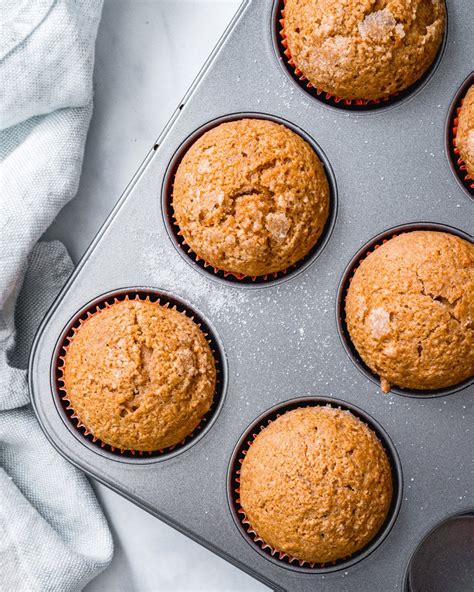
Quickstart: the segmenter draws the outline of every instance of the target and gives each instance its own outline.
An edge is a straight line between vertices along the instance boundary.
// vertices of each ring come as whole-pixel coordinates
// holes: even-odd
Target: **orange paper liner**
[[[253,528],[244,511],[240,503],[240,470],[234,466],[231,477],[231,486],[232,500],[239,519],[244,529],[249,536],[261,549],[280,561],[307,569],[323,569],[330,566],[341,564],[348,560],[351,556],[344,557],[330,563],[313,563],[296,558],[283,551],[276,549],[264,541]],[[286,411],[280,412],[268,419],[265,424],[261,424],[258,430],[249,434],[249,438],[241,448],[237,462],[241,466],[248,451],[258,434],[276,419],[283,415]],[[315,406],[310,402],[306,405],[303,403],[297,407]],[[290,405],[288,411],[292,409]]]
[[[144,451],[115,447],[105,442],[93,435],[76,414],[68,397],[64,384],[64,370],[66,354],[74,337],[84,323],[97,314],[121,301],[134,300],[148,301],[177,311],[194,321],[194,316],[182,305],[182,311],[176,304],[171,302],[164,296],[158,295],[154,299],[153,294],[129,291],[130,292],[106,298],[85,311],[81,315],[70,328],[63,340],[56,361],[56,389],[62,404],[71,422],[81,433],[88,440],[99,447],[115,454],[132,457],[147,457],[162,456],[180,448],[186,444],[202,430],[209,417],[213,414],[215,408],[216,396],[219,392],[221,382],[220,375],[219,357],[216,353],[214,341],[207,333],[203,333],[211,348],[216,366],[216,391],[212,405],[195,429],[180,442],[172,446],[154,451]],[[200,329],[202,324],[196,323]]]
[[[451,148],[454,155],[453,161],[454,167],[459,178],[465,186],[474,191],[474,180],[467,171],[467,168],[464,161],[460,155],[459,149],[457,147],[457,134],[459,118],[459,114],[461,110],[464,100],[463,96],[456,107],[456,111],[450,127],[451,131]]]
[[[291,72],[297,80],[304,84],[307,90],[320,99],[332,105],[338,106],[342,103],[345,106],[349,107],[353,106],[360,107],[375,107],[388,102],[392,101],[398,97],[400,93],[394,93],[383,97],[379,99],[344,99],[316,87],[309,81],[300,69],[296,66],[288,46],[287,36],[284,30],[285,14],[285,8],[286,0],[282,0],[283,7],[280,12],[280,17],[279,22],[280,28],[279,33],[281,40],[280,42],[283,49],[283,53],[287,65],[291,68]]]

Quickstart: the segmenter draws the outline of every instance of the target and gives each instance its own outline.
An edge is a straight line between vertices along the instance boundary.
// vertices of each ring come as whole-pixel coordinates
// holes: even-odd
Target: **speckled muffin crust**
[[[296,408],[279,417],[260,432],[249,449],[242,464],[240,479],[240,502],[250,523],[261,538],[273,548],[294,558],[311,563],[325,563],[348,557],[365,546],[377,533],[387,517],[391,501],[393,486],[389,460],[375,433],[351,413],[328,406]]]
[[[207,132],[194,143],[181,161],[175,177],[172,200],[176,220],[185,241],[201,259],[218,269],[247,276],[259,276],[284,270],[305,256],[314,245],[323,231],[329,213],[329,187],[323,165],[307,142],[288,128],[268,120],[244,119],[221,124]]]
[[[474,84],[469,89],[463,101],[458,118],[458,124],[456,136],[456,145],[465,164],[470,178],[474,178]]]
[[[296,66],[315,87],[344,99],[361,99],[374,100],[405,90],[422,77],[435,59],[443,38],[445,26],[445,6],[443,0],[286,0],[284,28],[290,53]]]
[[[192,320],[175,310],[150,301],[126,300],[115,303],[95,314],[83,323],[71,341],[65,356],[64,381],[66,394],[78,418],[93,435],[113,447],[142,451],[159,450],[179,443],[196,428],[211,405],[215,391],[216,377],[215,364],[211,350],[202,331]]]
[[[387,392],[392,384],[406,388],[424,390],[450,387],[474,375],[474,245],[450,233],[420,230],[401,234],[391,239],[371,253],[362,261],[351,280],[346,299],[346,322],[352,341],[361,357],[370,369],[381,377],[382,389]]]

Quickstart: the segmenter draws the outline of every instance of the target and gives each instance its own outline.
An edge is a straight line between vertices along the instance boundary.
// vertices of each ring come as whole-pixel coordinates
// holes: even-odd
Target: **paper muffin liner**
[[[83,437],[96,446],[109,452],[124,457],[158,457],[167,455],[178,450],[186,445],[201,432],[214,414],[223,395],[222,356],[215,338],[209,329],[205,332],[201,322],[196,321],[194,312],[182,303],[163,293],[137,290],[137,291],[130,290],[109,295],[84,310],[69,327],[61,341],[55,361],[55,388],[61,404],[70,422],[79,432]],[[64,381],[64,371],[67,352],[76,334],[87,321],[104,310],[110,308],[119,302],[128,300],[146,301],[154,303],[179,312],[193,321],[201,330],[211,348],[216,368],[216,387],[213,400],[210,408],[193,431],[180,442],[169,447],[152,451],[145,451],[115,447],[96,437],[81,420],[76,413],[68,396]]]
[[[455,103],[449,123],[449,131],[450,135],[449,142],[449,150],[451,153],[451,160],[455,174],[457,175],[464,188],[469,192],[471,196],[474,196],[474,179],[467,171],[466,165],[460,154],[460,152],[457,146],[457,136],[459,116],[465,96],[469,87],[467,87],[462,94],[462,95]]]
[[[401,502],[402,484],[401,468],[399,460],[393,445],[388,451],[387,447],[388,436],[380,437],[381,429],[375,429],[367,417],[358,415],[356,407],[336,399],[312,398],[308,397],[289,401],[270,409],[261,420],[249,427],[234,453],[236,459],[232,462],[229,474],[229,500],[242,530],[250,541],[268,556],[285,566],[300,571],[304,571],[308,573],[324,573],[344,569],[368,556],[378,545],[382,543],[396,519]],[[240,503],[240,469],[249,450],[259,433],[274,421],[289,411],[298,408],[315,406],[327,406],[351,412],[369,428],[373,431],[384,448],[392,468],[393,494],[391,505],[386,520],[374,537],[366,546],[352,554],[327,563],[314,563],[299,559],[272,546],[262,539],[252,525]]]
[[[384,390],[384,379],[379,375],[371,370],[361,357],[351,338],[346,322],[345,306],[346,296],[352,280],[357,270],[365,259],[383,245],[399,235],[418,230],[435,231],[449,233],[472,242],[471,238],[460,230],[443,224],[422,222],[407,224],[395,227],[384,232],[377,236],[358,252],[346,269],[340,284],[337,297],[337,322],[339,334],[344,347],[355,366],[367,377],[378,385],[383,392],[396,394],[410,397],[429,398],[447,395],[461,390],[473,382],[470,378],[456,385],[440,389],[420,390],[405,388],[389,383],[389,390]]]

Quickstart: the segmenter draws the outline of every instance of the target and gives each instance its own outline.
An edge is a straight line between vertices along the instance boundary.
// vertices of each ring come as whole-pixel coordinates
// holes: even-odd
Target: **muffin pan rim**
[[[336,321],[339,338],[345,352],[359,372],[380,388],[380,377],[372,371],[361,359],[346,327],[344,309],[345,299],[351,278],[361,260],[368,256],[374,247],[385,240],[404,233],[419,230],[433,230],[453,234],[473,244],[474,238],[466,232],[446,224],[431,222],[410,222],[397,225],[379,233],[366,242],[354,255],[346,266],[340,281],[336,296]],[[474,384],[474,376],[452,386],[439,389],[418,390],[400,387],[396,385],[391,385],[390,393],[416,399],[428,399],[448,396],[457,393]]]
[[[457,116],[457,110],[460,105],[461,101],[465,96],[470,86],[474,84],[474,69],[461,83],[453,96],[447,112],[445,128],[445,151],[449,166],[459,186],[462,190],[464,195],[470,200],[474,200],[474,189],[469,189],[468,184],[470,182],[461,179],[461,172],[455,161],[456,157],[454,153],[453,140],[454,140],[453,131],[454,121]],[[474,184],[474,180],[471,182]]]
[[[263,557],[274,564],[294,572],[316,575],[322,575],[348,569],[372,555],[383,543],[389,535],[397,520],[403,501],[404,480],[402,464],[396,446],[385,428],[373,417],[367,412],[356,405],[342,399],[329,397],[308,395],[295,397],[276,404],[259,414],[245,429],[240,436],[235,445],[228,463],[227,476],[227,503],[235,525],[241,535],[251,547]],[[328,406],[338,409],[349,411],[374,432],[381,443],[390,463],[393,483],[393,493],[388,514],[384,522],[377,533],[364,547],[348,558],[339,560],[333,564],[323,567],[313,567],[301,566],[288,560],[277,558],[278,550],[274,554],[262,548],[248,533],[238,515],[234,493],[237,464],[248,442],[256,431],[255,438],[266,426],[262,425],[289,411],[302,407]]]
[[[110,290],[88,301],[71,317],[58,337],[51,362],[50,372],[51,394],[57,411],[68,430],[81,444],[93,452],[109,460],[120,462],[130,465],[147,465],[172,459],[188,450],[206,436],[217,420],[221,412],[225,402],[228,386],[228,359],[223,343],[215,327],[199,309],[181,297],[168,291],[151,287],[127,287]],[[163,451],[141,452],[122,454],[118,449],[114,451],[110,450],[111,446],[99,440],[93,442],[74,424],[63,403],[58,386],[58,361],[68,335],[81,318],[91,310],[111,299],[131,294],[157,296],[157,301],[163,300],[173,306],[178,305],[185,311],[185,316],[190,319],[194,318],[199,321],[198,326],[202,323],[209,331],[209,339],[211,343],[218,350],[212,352],[217,368],[217,377],[222,383],[217,382],[214,398],[210,409],[203,417],[197,427],[180,443]],[[204,419],[206,425],[201,425]]]
[[[271,15],[271,30],[272,42],[276,59],[289,80],[302,94],[321,104],[325,107],[334,111],[344,112],[359,116],[373,115],[377,113],[385,113],[390,110],[408,102],[424,90],[434,77],[441,63],[446,50],[449,32],[449,17],[448,2],[443,0],[445,8],[445,28],[442,41],[435,58],[423,76],[407,89],[395,95],[390,96],[386,99],[381,99],[379,104],[372,104],[364,106],[346,105],[343,99],[338,99],[337,103],[333,104],[322,96],[317,96],[306,87],[306,81],[300,81],[289,65],[287,59],[282,50],[282,45],[280,39],[280,30],[279,23],[285,0],[272,0],[273,4]],[[320,91],[323,96],[325,91]]]
[[[339,203],[337,180],[331,163],[320,144],[307,132],[295,123],[277,115],[256,111],[247,111],[229,113],[207,121],[188,135],[176,149],[168,163],[161,186],[160,195],[161,216],[169,239],[183,260],[196,271],[215,282],[235,288],[248,289],[262,289],[277,286],[290,281],[306,271],[319,257],[323,253],[331,239],[337,222]],[[317,241],[306,255],[286,270],[272,274],[278,277],[263,279],[261,275],[254,280],[248,277],[246,281],[224,277],[233,274],[219,270],[220,275],[207,270],[208,265],[189,255],[185,250],[192,251],[186,244],[182,245],[177,237],[177,224],[172,222],[172,194],[174,179],[177,169],[186,153],[195,142],[207,132],[223,123],[241,120],[242,119],[257,119],[271,121],[284,126],[297,134],[308,143],[324,167],[329,187],[329,213],[323,230]]]

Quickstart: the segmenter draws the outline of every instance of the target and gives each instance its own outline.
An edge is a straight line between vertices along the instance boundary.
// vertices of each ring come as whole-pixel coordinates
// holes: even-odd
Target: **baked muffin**
[[[328,406],[302,407],[288,412],[271,423],[258,434],[249,449],[242,464],[240,478],[240,503],[252,527],[263,540],[275,550],[286,553],[293,558],[311,563],[326,563],[347,557],[366,546],[377,533],[387,517],[392,497],[392,478],[389,460],[375,433],[351,413]]]
[[[403,388],[426,390],[450,387],[474,375],[474,245],[452,234],[434,231],[420,230],[401,234],[389,240],[367,256],[356,270],[347,293],[345,305],[347,327],[354,345],[363,360],[372,371],[380,376],[383,391],[389,391],[391,383]]]
[[[254,119],[243,119],[222,124],[208,131],[193,144],[180,163],[175,177],[172,200],[176,220],[185,241],[198,257],[218,269],[246,276],[259,276],[284,270],[305,256],[318,240],[327,220],[329,208],[329,186],[322,163],[306,141],[286,127],[268,120]]]
[[[149,301],[126,300],[118,302],[94,314],[80,326],[67,348],[63,370],[64,389],[72,407],[79,420],[93,436],[116,448],[144,451],[160,450],[179,443],[196,428],[212,404],[216,382],[216,371],[213,355],[204,335],[198,326],[190,319],[176,310]]]
[[[289,50],[296,66],[315,87],[343,99],[360,99],[375,100],[405,90],[420,79],[433,63],[442,42],[445,28],[445,6],[443,0],[342,0],[286,0],[284,28]]]
[[[458,124],[456,136],[456,146],[466,166],[467,171],[470,178],[474,178],[474,85],[471,85],[463,101],[458,118]]]

